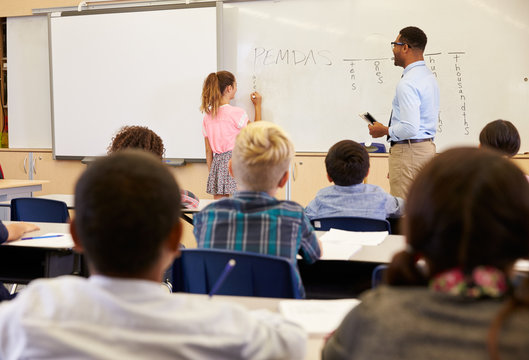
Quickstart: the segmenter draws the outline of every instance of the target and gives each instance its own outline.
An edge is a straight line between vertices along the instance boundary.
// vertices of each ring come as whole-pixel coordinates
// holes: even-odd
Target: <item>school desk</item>
[[[42,191],[42,185],[50,182],[46,180],[26,180],[4,179],[0,179],[0,202],[4,202],[9,201],[14,198],[23,197],[31,197],[35,191]],[[0,219],[9,219],[9,214],[8,209],[0,209]]]
[[[211,301],[217,301],[237,303],[250,310],[266,309],[272,312],[279,312],[279,303],[286,299],[252,297],[230,296],[219,295],[211,297]],[[307,345],[307,350],[305,360],[315,360],[321,358],[321,350],[324,344],[324,335],[318,334],[309,334]],[[187,296],[199,298],[207,298],[209,295],[195,294],[186,294]],[[296,300],[301,302],[306,300]]]
[[[388,235],[381,244],[374,246],[362,246],[360,250],[352,254],[348,260],[337,259],[327,256],[311,265],[307,265],[301,261],[298,262],[300,272],[308,298],[343,298],[356,297],[362,292],[371,288],[371,277],[373,269],[380,264],[388,264],[391,260],[394,254],[405,249],[405,236],[401,235]],[[529,262],[525,259],[520,259],[515,263],[514,270],[518,272],[529,273]],[[317,231],[318,238],[322,236],[327,232]]]
[[[0,245],[0,280],[9,283],[25,284],[34,279],[45,277],[54,277],[69,274],[82,274],[82,260],[80,255],[73,252],[69,229],[69,224],[59,223],[36,223],[40,228],[40,230],[25,234],[22,238],[44,236],[50,234],[67,234],[63,237],[35,239],[31,240],[21,240],[13,242],[7,242]],[[12,221],[5,221],[4,224],[8,224]]]

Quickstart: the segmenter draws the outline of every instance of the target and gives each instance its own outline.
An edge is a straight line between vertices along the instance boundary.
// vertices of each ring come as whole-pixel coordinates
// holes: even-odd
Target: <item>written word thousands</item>
[[[331,57],[331,52],[327,50],[312,50],[314,49],[306,50],[284,49],[268,49],[259,47],[254,49],[254,65],[264,66],[273,65],[288,65],[301,66],[316,65],[329,66],[333,65]]]

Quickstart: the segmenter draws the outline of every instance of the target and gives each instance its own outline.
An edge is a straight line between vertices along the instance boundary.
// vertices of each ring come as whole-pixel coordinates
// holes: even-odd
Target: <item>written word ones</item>
[[[271,65],[282,65],[305,66],[312,65],[331,66],[333,63],[331,57],[331,52],[327,50],[316,50],[312,49],[306,50],[284,49],[268,49],[260,47],[254,49],[255,65],[262,65],[266,66]]]

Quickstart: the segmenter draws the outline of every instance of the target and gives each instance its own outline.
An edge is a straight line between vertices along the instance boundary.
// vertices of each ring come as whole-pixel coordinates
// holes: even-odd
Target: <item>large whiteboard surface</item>
[[[167,158],[204,158],[204,145],[201,134],[202,124],[202,115],[199,110],[202,81],[208,73],[216,71],[217,65],[216,7],[208,7],[90,15],[51,17],[50,22],[52,62],[54,151],[55,156],[96,156],[104,154],[113,135],[124,125],[145,125],[160,135],[165,143]]]
[[[522,134],[522,152],[529,151],[529,82],[524,80],[529,77],[529,0],[448,0],[440,1],[402,0],[398,2],[391,0],[260,0],[225,3],[223,7],[222,38],[223,67],[236,75],[239,89],[233,104],[244,107],[252,118],[253,110],[248,94],[255,89],[263,94],[263,119],[282,125],[293,138],[297,151],[325,151],[338,140],[349,138],[359,141],[371,141],[364,123],[356,114],[369,110],[380,121],[387,124],[395,87],[403,70],[392,65],[390,44],[401,28],[410,25],[420,26],[429,37],[426,53],[426,61],[437,74],[441,90],[440,130],[436,138],[439,151],[454,145],[476,145],[481,127],[498,117],[512,121]],[[139,85],[149,72],[157,70],[159,62],[126,70],[132,74],[116,82],[105,79],[95,70],[91,77],[86,75],[97,63],[105,72],[117,67],[122,73],[126,64],[115,51],[96,52],[97,57],[87,64],[75,58],[66,65],[72,74],[63,78],[68,90],[62,96],[68,99],[56,105],[70,107],[71,115],[62,122],[67,126],[79,117],[82,128],[64,129],[65,136],[82,135],[85,142],[104,151],[118,124],[111,122],[120,118],[123,124],[146,123],[160,134],[174,157],[205,157],[198,110],[202,80],[215,66],[204,70],[186,85],[181,85],[181,80],[170,82],[162,76],[156,84]],[[49,118],[45,104],[49,78],[30,75],[48,66],[45,28],[25,25],[23,17],[8,20],[8,37],[25,43],[8,47],[9,71],[10,143],[26,147],[40,147],[51,142]],[[152,50],[146,61],[162,61],[164,48],[173,45],[175,34],[183,34],[199,43],[199,37],[213,33],[211,14],[181,19],[183,24],[189,22],[186,28],[162,33],[153,43],[166,45]],[[123,40],[138,46],[144,44],[147,12],[143,12],[139,24],[123,25]],[[163,64],[172,70],[185,66],[194,69],[199,57],[182,56]],[[129,98],[121,101],[118,115],[99,107],[122,93],[130,92]],[[75,56],[73,48],[81,42],[79,29],[73,29],[63,47],[68,56]],[[87,42],[112,38],[108,31],[101,35],[98,24],[91,24]],[[170,113],[186,109],[199,120],[188,121]],[[80,95],[85,86],[94,86],[99,100]],[[173,150],[184,140],[194,147],[192,154]],[[30,52],[32,61],[11,62],[15,49],[20,59]],[[9,30],[43,33],[17,36]],[[14,97],[19,98],[19,111],[15,111]],[[111,128],[102,129],[107,123],[95,123],[105,118]],[[199,46],[204,52],[216,46]],[[148,52],[143,51],[133,56],[146,56]],[[42,139],[34,139],[32,133],[38,134]],[[26,132],[37,127],[45,130]],[[42,89],[30,93],[27,89]]]
[[[9,129],[9,147],[14,148],[52,148],[50,97],[49,61],[48,42],[48,32],[46,16],[34,16],[30,17],[7,18],[8,99]]]
[[[251,112],[251,106],[246,99],[251,91],[258,90],[263,94],[263,119],[275,122],[287,129],[294,141],[297,151],[327,151],[330,146],[341,139],[350,138],[359,141],[385,141],[385,139],[374,140],[369,136],[367,126],[356,114],[368,111],[386,126],[390,116],[392,98],[403,69],[393,65],[390,42],[394,41],[401,28],[412,25],[422,28],[429,38],[425,53],[426,64],[437,74],[441,92],[440,123],[436,140],[439,150],[456,145],[477,144],[479,131],[487,122],[500,118],[512,121],[522,134],[522,150],[529,151],[529,43],[529,2],[525,0],[449,0],[437,1],[411,0],[283,0],[279,1],[255,1],[224,4],[225,64],[237,75],[239,92],[237,102]]]

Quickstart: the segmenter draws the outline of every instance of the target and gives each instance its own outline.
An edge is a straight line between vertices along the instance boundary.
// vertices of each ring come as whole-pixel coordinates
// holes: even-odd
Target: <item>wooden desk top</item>
[[[24,187],[32,186],[46,184],[50,182],[47,180],[28,180],[6,179],[0,179],[0,189],[2,189]]]

